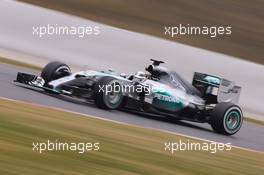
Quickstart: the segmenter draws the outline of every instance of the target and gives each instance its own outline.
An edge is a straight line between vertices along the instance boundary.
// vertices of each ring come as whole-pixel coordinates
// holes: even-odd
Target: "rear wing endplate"
[[[235,104],[239,104],[238,103],[241,91],[241,87],[234,84],[236,83],[234,82],[226,79],[211,75],[202,73],[195,72],[193,77],[193,81],[192,83],[202,94],[203,98],[204,98],[210,103],[230,102]]]

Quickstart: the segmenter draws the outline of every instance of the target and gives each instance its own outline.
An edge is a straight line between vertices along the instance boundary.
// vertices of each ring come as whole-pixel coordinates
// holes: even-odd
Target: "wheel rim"
[[[106,102],[109,107],[114,107],[114,108],[119,105],[120,102],[122,97],[122,93],[120,89],[121,85],[117,81],[113,81],[108,84],[108,92],[111,87],[111,91],[107,94],[105,94],[105,96]],[[116,88],[119,87],[119,89]]]
[[[228,130],[233,131],[237,129],[238,128],[239,128],[241,121],[241,116],[239,112],[235,110],[231,111],[230,111],[227,116],[225,122],[226,126]]]

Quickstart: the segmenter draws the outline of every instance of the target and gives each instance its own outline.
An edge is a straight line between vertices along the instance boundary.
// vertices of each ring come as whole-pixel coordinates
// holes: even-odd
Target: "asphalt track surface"
[[[108,111],[99,109],[93,104],[82,101],[64,97],[63,96],[57,97],[51,96],[42,92],[37,91],[22,87],[12,82],[16,77],[18,71],[30,73],[40,74],[31,70],[19,67],[0,63],[0,97],[3,97],[27,102],[44,105],[60,108],[76,112],[95,116],[101,118],[108,119],[121,122],[135,125],[147,128],[154,128],[167,131],[186,135],[199,138],[218,142],[227,143],[231,143],[232,145],[255,150],[260,151],[264,151],[264,141],[263,137],[264,133],[264,127],[259,125],[246,122],[245,121],[240,131],[236,134],[232,136],[224,136],[216,133],[212,131],[210,125],[183,121],[173,122],[173,123],[163,118],[159,118],[151,116],[146,116],[139,114],[132,114],[127,112],[121,111]]]
[[[264,93],[263,89],[264,85],[264,66],[237,59],[233,57],[196,48],[174,42],[164,40],[150,36],[124,30],[105,25],[88,20],[63,13],[30,5],[15,1],[3,0],[0,3],[0,54],[26,62],[43,65],[52,60],[59,60],[72,65],[82,66],[87,65],[92,68],[103,69],[111,67],[119,71],[129,73],[144,69],[149,63],[149,58],[155,58],[163,60],[168,64],[165,65],[176,71],[191,82],[192,76],[194,71],[207,73],[220,76],[235,81],[238,85],[242,86],[240,104],[246,112],[253,114],[248,116],[256,116],[263,119],[264,113]],[[81,26],[100,26],[100,35],[90,35],[80,39],[78,36],[60,35],[48,35],[40,37],[33,35],[33,27],[47,26],[47,24],[61,26],[72,26],[76,27]],[[222,38],[213,38],[217,40]]]

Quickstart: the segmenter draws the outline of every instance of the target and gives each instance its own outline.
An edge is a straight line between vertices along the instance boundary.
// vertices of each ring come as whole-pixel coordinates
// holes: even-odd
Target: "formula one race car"
[[[94,102],[99,108],[106,109],[128,109],[141,112],[148,114],[152,114],[169,117],[178,120],[187,120],[197,122],[208,122],[216,132],[226,135],[232,135],[240,130],[243,120],[243,116],[241,108],[237,105],[241,90],[241,87],[237,86],[233,82],[223,78],[201,73],[194,73],[192,84],[183,79],[179,74],[159,65],[165,62],[150,59],[153,63],[146,68],[146,72],[139,72],[130,75],[120,74],[112,70],[104,71],[85,70],[75,73],[71,73],[69,66],[60,62],[51,62],[44,67],[40,76],[19,72],[15,81],[24,84],[29,87],[41,89],[47,92],[85,99]]]

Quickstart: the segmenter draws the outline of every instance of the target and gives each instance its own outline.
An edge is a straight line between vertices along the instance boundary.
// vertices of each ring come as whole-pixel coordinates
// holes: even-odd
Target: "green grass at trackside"
[[[169,141],[176,141],[188,139],[184,137],[154,130],[121,124],[80,115],[56,110],[44,107],[1,99],[0,106],[0,174],[25,174],[29,175],[66,174],[72,175],[89,174],[108,174],[133,174],[162,175],[169,174],[173,175],[177,174],[214,175],[220,174],[237,175],[245,174],[260,175],[264,173],[264,154],[234,148],[230,151],[225,151],[212,154],[208,152],[194,151],[178,151],[172,155],[164,151],[164,142]],[[56,139],[63,142],[100,142],[100,150],[82,154],[75,152],[47,152],[40,154],[32,149],[32,142],[39,142],[48,140],[52,140]],[[200,141],[189,139],[192,141],[198,142]]]
[[[172,39],[164,35],[164,26],[176,26],[179,24],[197,26],[232,26],[232,35],[228,36],[221,36],[217,38],[213,38],[195,35],[189,36],[180,36],[173,38],[172,40],[186,44],[203,48],[227,54],[264,64],[263,54],[264,56],[264,30],[263,32],[264,24],[263,20],[264,16],[263,11],[264,1],[256,0],[207,0],[187,0],[189,1],[181,0],[126,0],[121,1],[113,0],[58,0],[54,1],[32,0],[20,0],[45,7],[62,11],[114,26],[130,30],[149,34],[168,39]]]
[[[262,125],[264,126],[264,121],[263,121],[256,119],[252,118],[244,117],[245,121],[257,124]]]
[[[23,62],[19,61],[6,58],[2,57],[0,57],[0,63],[4,63],[13,65],[18,66],[19,66],[31,69],[40,71],[41,69],[42,71],[42,67],[32,64],[30,64]]]

